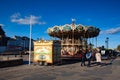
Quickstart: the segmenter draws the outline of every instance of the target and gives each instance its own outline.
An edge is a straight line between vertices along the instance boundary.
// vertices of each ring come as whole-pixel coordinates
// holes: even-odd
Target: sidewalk
[[[120,78],[119,73],[120,75],[120,57],[117,58],[112,60],[104,60],[101,62],[106,64],[112,62],[112,64],[108,65],[99,66],[87,67],[88,66],[82,67],[80,66],[80,62],[76,63],[63,65],[59,66],[43,66],[35,65],[37,66],[32,65],[28,66],[30,65],[22,65],[13,67],[5,68],[1,68],[0,71],[0,80],[119,80]]]

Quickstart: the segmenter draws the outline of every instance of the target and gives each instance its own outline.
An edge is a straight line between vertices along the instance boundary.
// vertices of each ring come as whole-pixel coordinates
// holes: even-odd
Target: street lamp
[[[39,21],[40,17],[38,16],[31,15],[29,19],[29,17],[26,18],[26,17],[22,19],[21,18],[17,18],[17,20],[15,16],[16,21],[12,21],[14,22],[26,25],[30,25],[30,33],[29,46],[29,64],[30,66],[31,54],[31,45],[32,41],[31,43],[32,35],[32,25],[35,24],[45,24],[45,22],[43,22]],[[13,17],[13,19],[14,19],[14,18]]]
[[[32,16],[30,16],[30,34],[29,47],[29,66],[31,63],[31,44],[32,32]]]
[[[106,47],[108,50],[108,44],[109,38],[107,36],[105,43],[106,43]]]

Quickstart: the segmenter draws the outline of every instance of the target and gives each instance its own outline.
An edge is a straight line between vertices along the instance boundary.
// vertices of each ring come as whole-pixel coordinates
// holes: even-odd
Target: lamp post
[[[108,50],[108,44],[109,38],[107,36],[105,43],[106,43],[106,47]]]
[[[29,46],[29,64],[30,66],[31,54],[31,46],[32,32],[32,25],[35,24],[45,24],[45,22],[43,22],[39,21],[40,17],[38,16],[31,15],[29,19],[29,17],[26,18],[26,17],[22,19],[21,18],[17,18],[18,21],[14,21],[14,22],[26,25],[30,25],[30,33]],[[16,17],[15,18],[16,20]],[[32,44],[32,46],[33,46],[33,45]]]
[[[29,66],[31,63],[31,44],[32,32],[32,16],[30,16],[30,34],[29,47]]]

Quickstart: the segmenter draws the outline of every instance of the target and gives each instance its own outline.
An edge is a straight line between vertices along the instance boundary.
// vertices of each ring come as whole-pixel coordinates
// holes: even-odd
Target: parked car
[[[102,59],[111,59],[114,54],[114,51],[112,50],[107,49],[103,49],[102,51],[101,49],[101,53]]]
[[[101,53],[102,59],[108,59],[115,58],[118,54],[118,52],[114,50],[110,49],[103,49],[105,50],[101,50]]]
[[[117,56],[120,56],[120,52],[118,52]]]

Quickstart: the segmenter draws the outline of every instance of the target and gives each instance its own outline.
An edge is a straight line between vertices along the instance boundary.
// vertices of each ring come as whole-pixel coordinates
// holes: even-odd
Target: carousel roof
[[[61,38],[69,35],[73,35],[77,37],[83,36],[81,37],[88,38],[95,37],[99,35],[100,29],[92,26],[86,26],[79,24],[78,25],[74,24],[66,24],[62,26],[55,26],[51,28],[47,28],[49,29],[47,31],[50,36]]]

